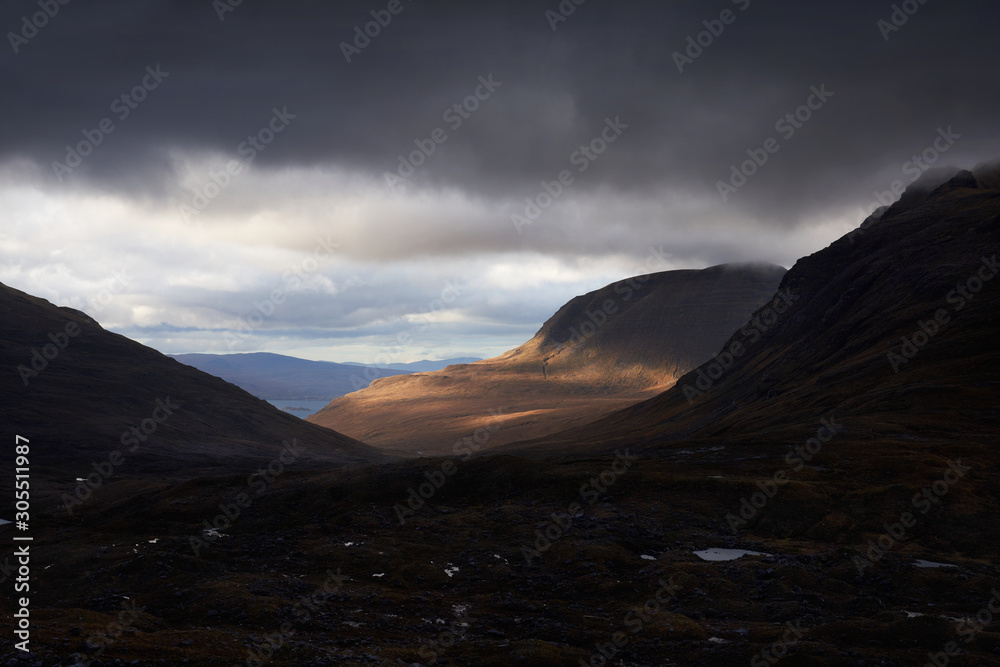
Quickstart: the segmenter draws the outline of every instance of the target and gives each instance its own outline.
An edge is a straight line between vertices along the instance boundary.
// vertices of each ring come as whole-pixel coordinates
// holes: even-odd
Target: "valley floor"
[[[871,455],[871,443],[840,443],[797,471],[786,467],[781,445],[747,449],[693,444],[664,449],[652,457],[616,456],[558,465],[511,457],[418,461],[334,472],[286,474],[247,508],[230,503],[245,489],[245,478],[207,479],[122,493],[112,484],[72,517],[63,512],[43,516],[33,549],[33,661],[26,664],[355,665],[896,665],[1000,665],[1000,608],[995,469],[976,448],[955,449],[947,460],[911,444],[883,443],[880,457],[914,456],[925,463],[909,480],[860,479],[858,463],[877,476],[882,458]],[[713,547],[743,548],[765,553],[713,563],[692,552]],[[19,664],[9,642],[11,609],[4,608],[0,664]],[[215,536],[203,530],[220,515],[220,504],[240,512]],[[790,482],[772,485],[775,470],[786,470]],[[901,529],[894,524],[908,510],[916,520]],[[916,567],[919,558],[956,567]],[[913,499],[931,488],[929,508]],[[949,460],[969,470],[948,476]]]

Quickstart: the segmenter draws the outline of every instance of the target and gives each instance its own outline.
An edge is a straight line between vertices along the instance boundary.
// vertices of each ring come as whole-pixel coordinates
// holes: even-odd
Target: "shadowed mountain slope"
[[[845,425],[837,439],[860,441],[908,441],[928,446],[960,440],[975,443],[996,442],[1000,427],[1000,281],[996,262],[1000,247],[1000,192],[992,175],[984,173],[983,184],[967,170],[938,186],[918,181],[893,206],[872,216],[858,229],[821,251],[798,261],[782,280],[781,290],[793,294],[794,304],[785,314],[769,313],[765,307],[754,316],[771,324],[755,341],[738,332],[719,348],[719,355],[678,380],[677,385],[660,395],[581,428],[531,442],[512,444],[506,450],[556,458],[608,451],[625,444],[642,449],[680,440],[720,443],[752,443],[764,440],[802,443],[827,417]],[[727,356],[734,344],[742,345],[742,355]]]
[[[91,463],[104,461],[117,449],[126,459],[115,472],[181,475],[243,470],[257,462],[267,462],[279,456],[284,441],[298,440],[303,450],[297,462],[328,465],[376,461],[384,458],[373,448],[332,431],[317,427],[282,412],[233,385],[171,359],[132,340],[106,330],[83,312],[61,307],[0,284],[0,399],[4,437],[24,436],[32,442],[33,486],[46,474],[67,483],[93,472]]]
[[[482,449],[580,424],[658,393],[709,356],[734,329],[746,324],[749,314],[772,297],[785,269],[771,265],[724,265],[706,269],[663,272],[623,280],[571,300],[552,316],[528,343],[494,358],[433,372],[375,380],[367,389],[344,396],[308,419],[316,424],[329,425],[384,449],[403,453],[450,454],[461,439],[479,434],[475,446]]]

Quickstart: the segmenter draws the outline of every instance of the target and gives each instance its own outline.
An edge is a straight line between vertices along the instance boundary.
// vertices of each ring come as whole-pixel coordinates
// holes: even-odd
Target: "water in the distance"
[[[269,403],[278,408],[291,414],[304,419],[309,416],[319,411],[327,405],[330,401],[326,400],[284,399],[266,399]]]

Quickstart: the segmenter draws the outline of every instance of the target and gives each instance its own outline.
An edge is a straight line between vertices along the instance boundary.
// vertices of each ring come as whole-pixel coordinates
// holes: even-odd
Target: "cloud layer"
[[[757,260],[789,265],[855,227],[897,180],[907,184],[928,166],[972,165],[1000,156],[996,87],[989,82],[1000,48],[993,34],[997,9],[986,1],[805,4],[746,0],[671,3],[629,2],[450,3],[437,1],[285,3],[141,0],[136,2],[7,2],[0,10],[7,43],[0,53],[0,79],[9,101],[0,130],[0,281],[88,311],[115,329],[169,352],[228,351],[233,333],[275,289],[288,295],[233,351],[265,349],[327,359],[366,361],[395,342],[451,283],[464,286],[392,360],[496,353],[520,343],[565,300],[646,267],[651,248],[663,248],[658,270]],[[321,263],[292,286],[286,275],[307,262],[321,242],[329,246]],[[99,312],[91,311],[117,270],[131,277]]]

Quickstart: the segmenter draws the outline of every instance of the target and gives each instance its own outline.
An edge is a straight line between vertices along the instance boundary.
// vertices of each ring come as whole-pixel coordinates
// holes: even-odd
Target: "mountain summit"
[[[745,325],[753,311],[773,297],[785,269],[772,265],[722,265],[700,270],[685,270],[654,273],[623,280],[575,298],[558,310],[528,342],[495,358],[433,372],[375,380],[370,387],[335,400],[308,420],[348,433],[378,447],[404,453],[451,454],[462,439],[476,436],[476,447],[482,449],[580,424],[663,391],[684,373],[711,356],[732,331]]]
[[[634,447],[655,448],[667,443],[691,439],[733,442],[793,441],[831,415],[850,425],[840,439],[880,438],[883,444],[995,441],[1000,368],[996,342],[1000,327],[996,306],[1000,300],[1000,196],[993,168],[979,172],[960,171],[931,188],[924,182],[912,186],[897,202],[827,248],[798,261],[783,278],[780,289],[794,295],[798,304],[750,346],[740,331],[732,335],[707,362],[680,378],[675,386],[660,395],[589,425],[531,443],[513,444],[509,450],[548,456],[574,456],[609,451],[626,442]],[[732,354],[732,345],[744,344],[741,354]],[[754,318],[768,317],[764,308]]]

